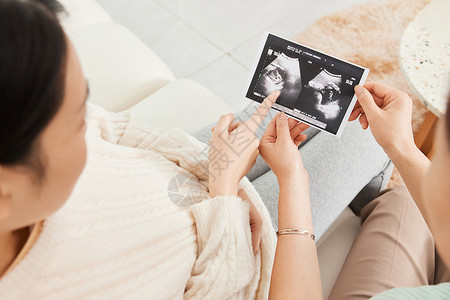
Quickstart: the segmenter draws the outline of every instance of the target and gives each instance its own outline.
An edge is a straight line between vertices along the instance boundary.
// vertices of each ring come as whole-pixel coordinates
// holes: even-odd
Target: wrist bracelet
[[[306,235],[307,236],[309,235],[314,242],[315,240],[315,236],[314,234],[310,234],[307,230],[287,229],[283,229],[276,232],[277,236],[288,234]]]

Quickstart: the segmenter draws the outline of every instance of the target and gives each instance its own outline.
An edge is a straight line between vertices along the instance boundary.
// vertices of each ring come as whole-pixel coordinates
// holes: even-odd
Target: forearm
[[[307,177],[302,179],[298,178],[289,181],[279,182],[280,189],[278,207],[278,229],[292,228],[296,228],[308,230],[309,232],[313,231],[312,219],[311,214],[309,194],[309,186]]]
[[[423,212],[422,184],[431,163],[427,157],[413,144],[408,145],[408,146],[389,151],[388,154],[391,159],[398,170],[410,193],[421,211]]]
[[[288,234],[290,235],[279,235],[276,251],[269,295],[269,299],[322,299],[321,290],[321,284],[316,245],[310,236]],[[308,183],[303,183],[306,179],[296,179],[289,182],[280,182],[280,186],[278,220],[278,229],[293,229],[306,230],[313,234],[313,228],[311,215]]]

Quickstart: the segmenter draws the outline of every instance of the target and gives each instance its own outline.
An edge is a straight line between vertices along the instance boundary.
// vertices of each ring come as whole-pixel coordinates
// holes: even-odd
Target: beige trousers
[[[365,206],[361,212],[362,227],[347,257],[341,272],[336,282],[329,299],[367,299],[386,290],[399,287],[413,287],[436,284],[450,281],[450,273],[437,256],[435,250],[434,241],[430,231],[414,201],[405,186],[401,186],[384,192],[377,198]]]

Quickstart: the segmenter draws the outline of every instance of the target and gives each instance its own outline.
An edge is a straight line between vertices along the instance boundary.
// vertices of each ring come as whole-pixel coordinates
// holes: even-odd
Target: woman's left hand
[[[279,183],[289,182],[291,178],[303,177],[307,174],[305,169],[297,146],[308,138],[302,133],[310,126],[290,118],[287,120],[285,113],[278,113],[271,121],[267,127],[265,132],[261,140],[259,149],[261,156],[278,178]]]
[[[238,183],[249,171],[254,164],[259,153],[258,148],[259,144],[259,140],[256,134],[256,130],[271,108],[280,94],[279,91],[275,91],[267,97],[249,119],[244,122],[234,122],[234,114],[222,115],[213,131],[210,142],[209,153],[209,190],[211,198],[218,195],[227,195],[236,196],[238,191]]]

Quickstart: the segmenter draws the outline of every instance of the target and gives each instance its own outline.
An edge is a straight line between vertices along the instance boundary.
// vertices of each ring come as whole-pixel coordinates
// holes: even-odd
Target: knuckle
[[[230,113],[228,114],[222,114],[220,118],[222,119],[229,118],[234,114]]]
[[[361,99],[368,99],[370,94],[367,90],[364,90],[363,92],[359,94]]]
[[[265,105],[266,107],[268,103],[269,105],[274,102],[275,102],[276,99],[275,98],[272,94],[268,96],[268,98],[267,96],[263,102]]]

